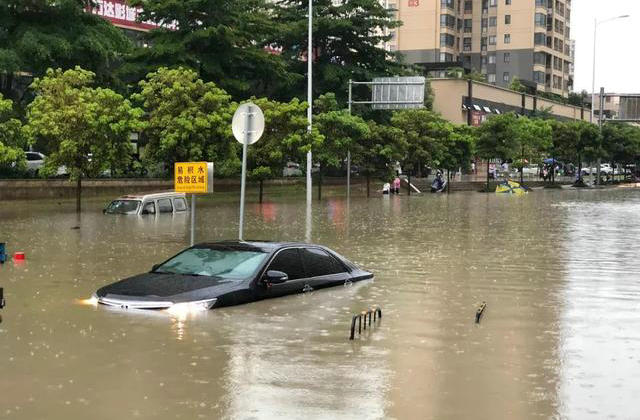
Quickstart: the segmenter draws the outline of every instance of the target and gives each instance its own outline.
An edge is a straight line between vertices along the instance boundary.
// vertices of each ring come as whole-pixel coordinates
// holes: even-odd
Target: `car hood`
[[[123,300],[157,300],[170,301],[174,303],[215,298],[221,294],[242,287],[244,280],[231,280],[217,277],[156,273],[151,272],[134,276],[100,288],[96,293],[97,298],[117,298]]]

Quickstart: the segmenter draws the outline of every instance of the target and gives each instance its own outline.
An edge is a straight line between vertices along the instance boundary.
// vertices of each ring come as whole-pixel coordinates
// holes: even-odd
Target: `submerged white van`
[[[113,200],[102,212],[106,214],[116,214],[141,215],[167,213],[182,213],[188,210],[187,202],[185,193],[167,192],[161,192],[159,193],[125,195]]]

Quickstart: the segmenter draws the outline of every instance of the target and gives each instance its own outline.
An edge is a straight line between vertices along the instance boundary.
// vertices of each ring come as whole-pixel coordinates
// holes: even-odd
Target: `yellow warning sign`
[[[210,162],[176,162],[175,167],[174,188],[176,192],[192,193],[196,194],[201,193],[208,193],[213,191],[213,164]]]

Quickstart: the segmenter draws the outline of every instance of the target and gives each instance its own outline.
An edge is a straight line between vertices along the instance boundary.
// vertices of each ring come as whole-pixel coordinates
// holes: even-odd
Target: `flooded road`
[[[345,200],[336,198],[314,203],[309,220],[302,197],[277,199],[265,205],[247,204],[245,236],[252,239],[305,240],[326,245],[377,275],[374,281],[183,316],[159,312],[135,312],[83,305],[81,301],[102,285],[149,269],[188,245],[189,216],[105,216],[100,212],[105,201],[88,201],[80,219],[74,214],[74,202],[0,202],[0,242],[6,242],[10,252],[25,251],[26,263],[0,265],[0,287],[4,287],[7,306],[0,313],[0,418],[36,419],[107,418],[243,418],[367,419],[524,418],[625,419],[640,418],[640,218],[640,189],[594,191],[537,191],[523,198],[473,193]],[[197,240],[234,239],[237,234],[237,202],[209,200],[198,202]],[[382,324],[352,342],[348,340],[350,316],[374,304],[383,308]],[[475,310],[483,300],[488,304],[480,324],[475,324]]]

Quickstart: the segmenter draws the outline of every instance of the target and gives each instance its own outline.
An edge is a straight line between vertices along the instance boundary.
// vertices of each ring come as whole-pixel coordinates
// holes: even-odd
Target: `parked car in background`
[[[28,171],[37,176],[44,165],[47,156],[42,153],[33,151],[27,151],[26,153],[27,169]],[[59,176],[67,175],[67,171],[65,166],[60,166],[57,170],[56,175]]]
[[[146,215],[154,215],[160,213],[185,213],[188,209],[185,193],[167,192],[156,193],[131,195],[122,196],[111,202],[102,212],[106,214]]]
[[[600,165],[600,172],[605,175],[614,173],[613,172],[613,170],[610,164],[606,163],[604,163]],[[589,175],[592,173],[595,175],[597,172],[597,167],[590,168],[588,167],[583,167],[582,170],[582,175]]]
[[[283,177],[301,176],[304,174],[300,167],[300,164],[299,164],[295,162],[289,161],[283,169]]]

